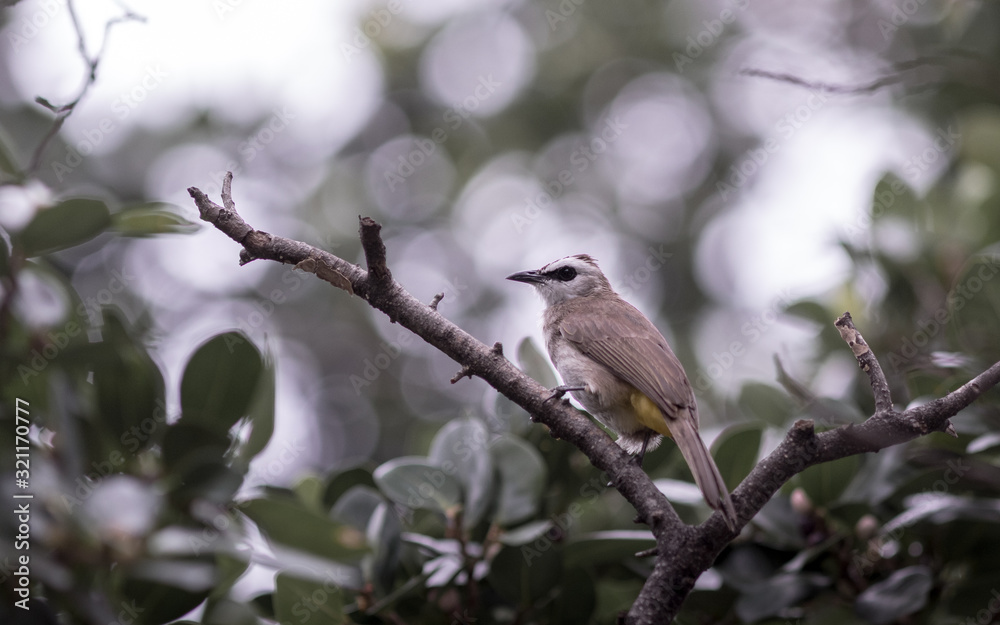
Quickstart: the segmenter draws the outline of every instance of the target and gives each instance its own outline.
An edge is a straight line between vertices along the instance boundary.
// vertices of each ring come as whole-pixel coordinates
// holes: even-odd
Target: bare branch
[[[849,312],[845,312],[834,324],[841,336],[850,347],[860,366],[869,376],[874,395],[876,406],[876,415],[890,414],[894,412],[889,386],[878,360],[860,333],[854,326],[852,317]]]
[[[72,113],[96,81],[97,71],[112,28],[116,24],[128,21],[136,21],[145,22],[145,17],[123,8],[124,14],[105,23],[104,34],[100,48],[94,56],[90,56],[87,50],[83,28],[77,15],[73,0],[67,0],[67,7],[77,38],[77,48],[86,66],[87,74],[82,87],[74,99],[65,105],[55,105],[40,97],[35,100],[44,107],[52,111],[56,114],[52,124],[36,148],[30,160],[26,174],[31,175],[38,171],[41,165],[41,160],[50,143],[58,134],[66,120]]]
[[[217,205],[196,188],[188,189],[204,219],[242,246],[241,259],[267,259],[299,265],[310,260],[338,273],[358,295],[461,365],[460,377],[478,376],[527,411],[533,419],[546,425],[553,436],[564,439],[580,449],[595,467],[607,473],[613,486],[633,505],[656,539],[654,568],[625,620],[631,624],[668,623],[677,613],[698,576],[711,566],[721,551],[735,536],[718,513],[696,528],[684,524],[647,474],[592,421],[564,402],[548,402],[551,393],[503,357],[501,344],[488,347],[409,294],[391,278],[377,222],[361,217],[361,236],[369,271],[313,246],[252,229],[238,214],[231,200],[230,173],[224,186],[224,206]],[[1000,362],[942,399],[900,413],[894,410],[881,366],[846,312],[836,324],[871,380],[877,409],[867,421],[816,434],[812,420],[798,420],[775,450],[760,462],[732,495],[740,525],[753,518],[785,482],[810,466],[864,452],[874,452],[930,433],[949,429],[948,419],[1000,382]],[[316,269],[308,261],[303,268]]]

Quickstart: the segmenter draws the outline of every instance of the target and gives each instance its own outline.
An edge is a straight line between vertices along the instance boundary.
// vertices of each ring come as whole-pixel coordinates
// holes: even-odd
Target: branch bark
[[[437,297],[430,305],[420,302],[393,280],[386,261],[386,250],[380,235],[381,226],[369,218],[360,217],[360,235],[368,270],[307,244],[252,229],[237,212],[231,194],[232,173],[227,174],[223,187],[223,206],[216,204],[194,186],[188,190],[204,219],[242,246],[240,264],[263,258],[293,264],[361,298],[462,365],[459,377],[477,375],[548,427],[552,435],[566,440],[582,451],[594,466],[607,473],[613,486],[633,505],[656,539],[654,568],[625,620],[634,625],[670,622],[674,618],[699,575],[710,567],[724,547],[735,537],[717,512],[699,527],[685,525],[645,472],[592,421],[564,402],[546,402],[550,392],[504,358],[500,343],[488,347],[439,314],[436,309]],[[779,446],[755,467],[732,495],[740,527],[750,520],[790,478],[810,466],[860,453],[873,452],[937,431],[955,434],[948,419],[1000,382],[1000,361],[946,397],[902,412],[894,410],[887,382],[877,359],[854,325],[848,312],[835,323],[871,381],[876,401],[876,413],[862,424],[852,424],[816,434],[812,420],[797,420]]]

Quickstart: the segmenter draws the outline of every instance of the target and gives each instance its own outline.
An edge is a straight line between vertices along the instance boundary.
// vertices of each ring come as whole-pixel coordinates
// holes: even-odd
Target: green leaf
[[[338,522],[344,523],[364,532],[368,526],[372,515],[378,506],[384,503],[384,499],[377,490],[366,486],[355,486],[343,494],[337,501],[330,512],[330,517]]]
[[[513,435],[503,434],[489,447],[494,463],[499,473],[499,487],[496,510],[494,521],[501,525],[511,525],[534,515],[538,511],[540,498],[546,482],[546,470],[544,461],[537,449]]]
[[[161,446],[163,463],[169,472],[182,473],[190,471],[193,466],[200,463],[206,459],[213,459],[221,463],[229,446],[229,440],[224,434],[208,429],[197,423],[191,423],[182,418],[177,422],[166,427]]]
[[[597,597],[593,579],[584,568],[567,569],[562,576],[558,586],[559,594],[553,606],[552,623],[589,623],[597,603]]]
[[[22,180],[24,176],[16,162],[14,146],[14,141],[7,131],[2,127],[0,127],[0,172],[7,174],[15,180]]]
[[[782,426],[795,414],[795,405],[788,395],[783,391],[775,387],[760,383],[750,382],[743,385],[739,398],[738,403],[745,413],[764,422],[778,426]]]
[[[124,580],[121,587],[118,591],[122,597],[128,597],[128,603],[130,607],[134,606],[134,611],[142,616],[141,623],[167,623],[179,618],[194,609],[205,600],[209,593],[209,589],[198,592],[187,591],[172,585],[136,578],[129,578]]]
[[[199,347],[186,366],[181,383],[181,405],[184,419],[191,423],[198,423],[219,432],[227,433],[240,418],[248,414],[264,367],[261,354],[250,340],[242,332],[228,332],[214,337]]]
[[[195,232],[201,229],[199,225],[180,216],[181,209],[175,205],[162,202],[153,202],[127,207],[111,216],[111,222],[112,228],[124,236],[139,237],[146,237],[158,234],[187,234]]]
[[[375,582],[382,593],[387,593],[392,589],[399,563],[402,543],[402,527],[391,505],[383,500],[373,512],[370,518],[366,533],[367,542],[374,547],[374,553],[363,561],[362,567],[365,571],[367,579]]]
[[[550,389],[558,385],[557,378],[548,359],[537,347],[529,336],[521,341],[517,350],[518,361],[523,371],[542,385]]]
[[[506,600],[517,605],[528,605],[551,592],[553,588],[558,587],[563,570],[563,562],[559,551],[554,544],[549,549],[536,549],[530,546],[518,547],[504,546],[492,561],[487,579],[492,587]]]
[[[887,625],[898,621],[901,617],[919,611],[927,604],[929,594],[934,584],[933,574],[928,566],[919,565],[897,570],[888,578],[869,587],[857,597],[855,607],[857,614],[874,625]]]
[[[565,563],[567,568],[572,568],[609,563],[618,563],[633,558],[635,553],[655,546],[655,540],[651,532],[644,530],[615,530],[609,531],[592,532],[573,537],[567,544]]]
[[[12,238],[20,245],[26,257],[50,253],[78,245],[95,237],[105,230],[111,223],[110,213],[105,203],[99,200],[86,198],[76,198],[61,202],[49,208],[40,210],[22,231]]]
[[[946,328],[954,339],[956,345],[960,345],[966,354],[983,355],[993,361],[992,355],[1000,352],[1000,285],[1000,278],[1000,249],[994,245],[992,254],[979,254],[970,259],[953,285],[947,299],[947,304],[930,315],[911,330],[908,340],[919,346],[918,338],[926,335],[930,346],[919,351],[929,351],[934,346],[941,343],[942,330]]]
[[[291,548],[338,562],[355,562],[370,551],[364,543],[364,535],[356,529],[323,516],[294,500],[256,499],[245,503],[241,509],[270,539]]]
[[[396,503],[413,508],[421,508],[453,514],[462,501],[462,489],[457,477],[422,457],[407,456],[394,459],[379,466],[373,475],[376,484],[383,493]]]
[[[732,491],[743,481],[756,464],[764,428],[762,424],[745,423],[726,428],[714,442],[712,446],[712,454],[728,489]]]
[[[548,520],[540,520],[527,523],[515,529],[504,531],[499,538],[499,542],[506,545],[513,546],[521,546],[539,539],[553,527],[552,521]]]
[[[448,423],[437,433],[430,447],[429,460],[452,475],[456,475],[463,487],[464,494],[463,523],[466,528],[471,528],[478,524],[490,507],[494,490],[494,469],[491,455],[488,448],[489,432],[483,420],[472,417],[454,420]]]
[[[310,475],[302,478],[295,484],[294,488],[299,500],[308,507],[319,512],[325,512],[322,508],[322,498],[324,485],[320,478]]]
[[[165,383],[158,367],[141,344],[133,338],[116,312],[105,308],[102,342],[90,351],[94,386],[96,391],[99,414],[112,440],[121,442],[129,453],[153,446],[163,434],[166,417],[164,406]]]
[[[276,395],[274,361],[269,353],[265,353],[262,360],[263,366],[248,414],[248,421],[251,429],[250,434],[245,443],[238,450],[235,455],[236,464],[243,470],[247,470],[252,459],[264,449],[270,441],[274,432],[275,399]]]
[[[822,575],[811,573],[780,573],[772,577],[756,583],[747,588],[736,602],[735,609],[737,616],[745,623],[751,623],[770,616],[777,616],[788,607],[798,604],[830,584],[829,579]]]
[[[860,465],[860,460],[858,456],[849,456],[835,461],[822,463],[808,468],[798,475],[799,483],[809,496],[814,504],[821,507],[826,507],[836,502],[852,480]]]
[[[367,486],[374,489],[376,486],[370,472],[366,469],[362,468],[354,468],[343,472],[334,474],[328,479],[323,498],[324,508],[329,509],[347,492],[356,486]]]
[[[788,306],[783,310],[787,314],[792,315],[813,321],[820,326],[824,326],[831,325],[836,316],[830,314],[827,308],[812,300],[802,300]]]
[[[279,573],[276,578],[275,591],[272,598],[276,620],[281,623],[295,623],[305,625],[334,625],[348,622],[343,610],[343,601],[340,589],[333,585],[297,578],[288,573]]]

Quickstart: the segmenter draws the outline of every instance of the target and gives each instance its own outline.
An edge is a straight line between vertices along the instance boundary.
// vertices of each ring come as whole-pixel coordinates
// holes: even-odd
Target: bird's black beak
[[[531,284],[538,284],[545,281],[545,277],[536,270],[518,272],[505,277],[509,280]]]

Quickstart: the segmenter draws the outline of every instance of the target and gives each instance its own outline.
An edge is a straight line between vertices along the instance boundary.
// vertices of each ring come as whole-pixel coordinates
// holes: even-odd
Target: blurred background
[[[113,470],[155,485],[168,445],[141,426],[154,406],[165,424],[188,418],[184,380],[219,374],[208,354],[200,365],[191,355],[213,337],[226,332],[273,379],[273,436],[257,439],[217,503],[314,483],[331,506],[343,491],[334,477],[426,453],[444,423],[481,423],[490,437],[514,434],[547,458],[535,514],[560,536],[632,527],[627,507],[613,491],[567,528],[552,520],[594,476],[583,458],[527,425],[527,418],[479,379],[449,383],[459,366],[363,303],[289,266],[260,261],[238,266],[238,246],[199,220],[186,188],[199,187],[217,201],[226,170],[239,212],[256,228],[312,244],[362,264],[356,217],[367,214],[381,223],[393,276],[420,300],[444,293],[438,311],[487,344],[501,340],[509,356],[538,378],[550,376],[539,348],[541,303],[531,290],[502,278],[570,254],[594,256],[619,292],[656,322],[683,361],[698,394],[704,438],[744,456],[731,470],[737,479],[774,446],[795,418],[814,418],[822,428],[860,420],[872,412],[871,388],[831,324],[848,309],[886,369],[898,408],[946,393],[1000,358],[1000,7],[994,1],[827,1],[800,5],[763,1],[9,1],[0,16],[0,341],[3,341],[2,414],[13,422],[14,398],[33,402],[36,480],[72,491],[76,474],[92,486],[110,481],[92,470],[121,450]],[[943,441],[939,434],[879,458],[854,459],[791,486],[705,596],[717,590],[728,600],[699,603],[695,592],[688,623],[725,608],[727,623],[833,614],[831,622],[894,622],[908,611],[877,615],[855,605],[857,597],[879,582],[917,612],[907,623],[976,615],[1000,581],[996,538],[1000,405],[995,392],[954,419],[960,439]],[[158,505],[191,515],[196,496],[176,499],[175,483],[154,492],[134,484],[135,508],[152,509],[110,555],[97,537],[91,562],[120,562],[122,548],[168,524]],[[628,605],[641,584],[641,565],[616,565],[614,587],[600,587],[588,568],[596,621]],[[923,510],[925,524],[878,543],[878,564],[853,578],[831,563],[867,548],[898,514]],[[273,562],[265,574],[234,573],[234,604],[273,586]],[[62,578],[48,571],[48,596],[71,597],[78,555],[61,554]],[[656,479],[690,479],[672,446],[647,462]],[[252,436],[243,405],[218,433],[229,452]],[[905,498],[930,493],[972,506],[945,519]],[[974,468],[933,489],[957,457]],[[778,599],[747,580],[776,579],[770,590],[796,588]],[[781,569],[798,550],[816,568]],[[66,547],[44,530],[35,531],[53,552]],[[968,551],[943,547],[960,530]],[[704,517],[699,501],[689,502],[691,522]],[[129,417],[141,428],[130,449]]]

